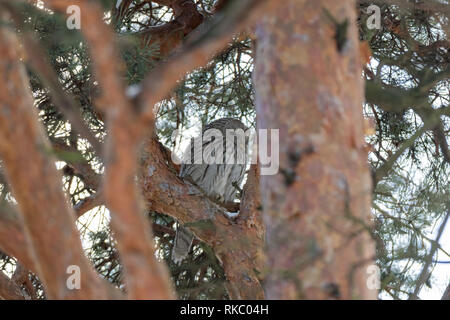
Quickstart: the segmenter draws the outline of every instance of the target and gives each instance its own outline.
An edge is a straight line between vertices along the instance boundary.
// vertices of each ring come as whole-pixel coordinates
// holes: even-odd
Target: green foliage
[[[368,30],[365,24],[365,6],[360,6],[359,24],[360,38],[369,42],[373,58],[367,69],[374,75],[371,79],[381,88],[393,90],[397,100],[401,103],[408,88],[416,94],[406,108],[389,109],[381,104],[367,103],[363,109],[365,115],[376,120],[376,133],[366,139],[374,148],[369,157],[369,164],[374,172],[381,167],[421,126],[427,118],[427,113],[449,105],[449,76],[430,83],[430,76],[443,71],[450,63],[448,46],[432,45],[442,40],[449,41],[444,29],[448,26],[448,17],[438,11],[407,6],[386,4],[382,6],[382,30]],[[437,138],[432,131],[428,131],[401,155],[385,178],[375,186],[373,195],[374,237],[377,242],[377,259],[382,275],[382,298],[404,299],[415,288],[419,271],[429,253],[432,234],[448,210],[450,165],[444,161]],[[205,67],[188,74],[168,98],[160,103],[157,115],[157,133],[164,144],[171,147],[180,143],[170,140],[173,129],[180,129],[182,133],[221,117],[236,117],[248,125],[255,125],[254,92],[252,87],[253,55],[253,42],[248,39],[235,39],[228,48]],[[95,109],[94,105],[100,89],[91,69],[91,61],[87,47],[79,31],[67,29],[64,16],[34,7],[21,1],[14,4],[26,18],[18,33],[31,30],[40,41],[65,90],[71,94],[79,105],[86,123],[102,142],[107,133],[102,118]],[[160,59],[158,45],[143,41],[140,32],[171,20],[174,16],[171,10],[155,3],[137,0],[128,9],[118,12],[115,8],[115,1],[103,0],[105,19],[116,30],[124,67],[123,79],[130,85],[139,84]],[[167,228],[155,233],[158,259],[166,261],[179,296],[185,299],[226,299],[225,276],[222,267],[210,247],[202,243],[196,243],[187,259],[180,265],[175,265],[170,258],[176,221],[162,213],[150,212],[149,217],[153,224]],[[103,165],[87,142],[76,134],[53,103],[39,76],[30,70],[30,85],[41,120],[50,139],[58,139],[77,149],[80,153],[64,152],[57,155],[65,164],[85,159],[97,173],[102,173]],[[87,254],[100,274],[114,285],[123,288],[121,277],[122,267],[109,226],[108,212],[102,207],[80,218],[78,225]],[[94,193],[70,170],[64,170],[64,187],[74,204]],[[0,268],[9,274],[13,272],[16,261],[0,252]],[[0,171],[0,203],[13,200]],[[209,15],[216,0],[198,0],[198,8],[205,16]],[[448,116],[441,116],[442,127],[448,138],[449,126]],[[38,279],[31,276],[40,298],[45,297]],[[450,260],[448,253],[440,249],[438,257]],[[207,222],[196,227],[210,227]],[[410,2],[398,1],[403,5]]]
[[[149,39],[142,45],[142,40],[135,36],[127,36],[122,39],[122,57],[126,64],[127,76],[127,82],[131,85],[140,83],[148,72],[153,68],[155,59],[159,58],[159,46],[155,43],[152,44]]]
[[[373,60],[368,68],[373,74],[367,73],[366,76],[393,93],[398,93],[398,105],[391,103],[386,107],[382,102],[378,105],[369,103],[365,107],[365,114],[376,120],[376,134],[366,139],[374,148],[368,159],[374,172],[401,147],[428,119],[428,115],[439,108],[449,108],[449,84],[448,79],[428,87],[425,74],[438,74],[444,72],[449,63],[448,47],[438,45],[440,40],[449,42],[444,30],[448,27],[448,20],[442,12],[426,6],[409,6],[406,1],[398,1],[399,5],[381,5],[382,23],[382,30],[367,30],[365,23],[365,7],[361,6],[360,36],[369,42],[373,56]],[[429,131],[420,137],[400,156],[391,169],[389,175],[377,184],[374,191],[373,213],[375,217],[375,225],[374,236],[377,241],[377,258],[382,271],[382,298],[406,299],[414,291],[421,269],[430,253],[430,248],[435,232],[449,208],[449,163],[443,159],[440,144],[434,132]],[[437,260],[449,260],[448,252],[438,249],[438,254],[433,256],[432,267],[429,272],[438,267]],[[449,126],[448,115],[439,117],[444,131],[448,134]],[[440,291],[446,283],[438,283]],[[432,275],[429,284],[436,284]],[[406,110],[401,104],[406,101]]]

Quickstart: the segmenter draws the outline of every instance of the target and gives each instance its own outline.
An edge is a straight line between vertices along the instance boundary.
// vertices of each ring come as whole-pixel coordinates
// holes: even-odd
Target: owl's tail
[[[190,231],[185,228],[178,225],[175,237],[174,244],[172,251],[172,256],[171,254],[172,259],[176,264],[180,264],[187,256],[191,248],[193,242],[194,236]]]

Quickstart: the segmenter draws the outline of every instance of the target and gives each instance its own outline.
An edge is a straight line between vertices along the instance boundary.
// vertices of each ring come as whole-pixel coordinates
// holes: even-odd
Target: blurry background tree
[[[370,233],[377,244],[376,261],[381,269],[381,298],[405,299],[418,297],[424,284],[443,294],[450,280],[450,255],[440,242],[449,214],[449,172],[450,152],[448,148],[450,83],[449,1],[359,0],[356,4],[361,50],[366,59],[363,76],[366,82],[366,102],[360,110],[374,126],[366,130],[366,140],[370,147],[368,159],[373,179],[373,202],[372,211],[375,223]],[[64,190],[75,210],[83,248],[98,273],[116,287],[123,289],[133,285],[124,283],[123,268],[114,238],[116,230],[111,231],[101,181],[104,170],[103,156],[98,149],[107,139],[105,119],[109,117],[107,108],[93,108],[115,93],[103,93],[93,75],[93,59],[87,49],[93,43],[87,43],[80,30],[67,30],[65,16],[58,1],[17,1],[12,5],[0,0],[0,6],[10,14],[12,21],[3,16],[0,27],[16,33],[24,45],[21,59],[26,62],[35,107],[52,145],[46,152],[57,158],[57,167],[63,177]],[[242,32],[218,55],[202,67],[188,73],[170,94],[158,102],[156,110],[156,133],[162,144],[180,154],[184,145],[182,141],[198,132],[200,125],[222,117],[234,117],[249,125],[255,125],[255,97],[252,80],[255,41],[252,32]],[[125,0],[121,1],[101,1],[104,20],[114,28],[118,38],[119,53],[125,63],[119,67],[128,86],[125,93],[132,99],[142,92],[142,81],[174,51],[212,19],[228,1],[218,0],[161,0],[157,1]],[[152,227],[157,259],[166,263],[178,296],[183,299],[260,298],[258,278],[263,271],[247,263],[252,284],[245,288],[231,288],[226,279],[233,278],[233,270],[224,269],[227,259],[225,251],[208,237],[208,226],[201,226],[205,241],[196,240],[191,255],[180,265],[175,265],[170,258],[174,235],[175,220],[164,204],[156,204],[146,212]],[[27,255],[19,252],[20,245],[25,243],[20,225],[11,212],[14,200],[0,161],[0,297],[43,299],[47,297],[35,267]],[[366,23],[368,16],[367,7],[374,4],[381,9],[381,29],[369,29]],[[262,222],[257,220],[252,245],[251,257],[259,257],[263,232]],[[146,147],[163,155],[167,152],[152,140]],[[433,270],[440,265],[446,265],[446,276],[435,277]],[[76,124],[77,116],[69,117],[78,109],[87,128]],[[170,136],[175,128],[182,132],[180,139],[173,141]],[[150,163],[151,154],[144,151],[142,163]],[[144,192],[150,188],[144,177],[142,185]],[[60,104],[68,106],[69,111],[61,109]],[[21,142],[15,141],[17,148],[21,148]],[[257,213],[257,204],[250,215]]]

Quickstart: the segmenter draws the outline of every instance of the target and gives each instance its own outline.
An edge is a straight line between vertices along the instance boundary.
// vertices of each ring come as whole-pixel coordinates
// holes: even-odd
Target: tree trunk
[[[362,110],[363,98],[363,86],[357,36],[354,2],[341,0],[327,1],[286,0],[273,1],[256,27],[257,47],[254,80],[256,91],[257,120],[259,128],[280,129],[280,172],[274,176],[261,176],[261,185],[264,217],[267,229],[268,270],[265,285],[266,297],[270,299],[376,299],[377,292],[367,287],[367,266],[374,263],[374,246],[369,236],[370,204],[371,183],[367,163],[367,154],[364,147]]]

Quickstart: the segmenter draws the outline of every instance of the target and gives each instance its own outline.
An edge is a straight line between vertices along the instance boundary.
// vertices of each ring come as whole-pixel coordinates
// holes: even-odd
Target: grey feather
[[[188,179],[193,182],[208,196],[213,200],[222,203],[234,201],[237,195],[237,189],[234,185],[241,185],[245,174],[247,160],[248,144],[248,137],[245,138],[232,136],[227,137],[227,129],[237,130],[241,129],[243,134],[247,129],[241,121],[231,118],[223,118],[218,120],[214,121],[203,128],[202,133],[203,140],[202,148],[194,148],[195,143],[200,144],[201,137],[194,138],[190,146],[185,152],[182,158],[182,163],[180,172],[180,176]],[[176,237],[172,254],[172,259],[179,264],[188,254],[192,245],[193,235],[180,225],[177,229]],[[211,158],[213,163],[194,163],[199,159],[203,160],[203,152],[206,148],[209,150],[220,150],[220,144],[222,144],[222,154],[217,154],[211,153]],[[204,135],[210,129],[218,129],[224,138],[223,141],[216,139],[210,139]],[[215,160],[221,160],[222,163],[215,163]],[[192,238],[185,239],[188,234]],[[189,243],[188,248],[183,244]],[[230,159],[234,161],[226,163]],[[177,237],[183,237],[183,240]]]

